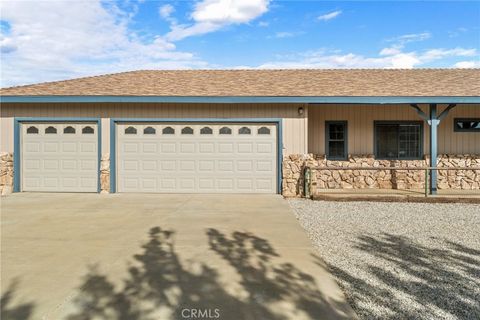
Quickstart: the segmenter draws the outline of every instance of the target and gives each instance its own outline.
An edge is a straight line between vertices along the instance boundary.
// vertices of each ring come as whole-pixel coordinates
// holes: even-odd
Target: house
[[[29,191],[46,192],[257,193],[281,193],[287,196],[302,194],[303,166],[368,166],[380,167],[403,166],[480,166],[480,69],[355,70],[216,70],[136,71],[1,89],[1,193]],[[340,171],[318,170],[314,177],[317,188],[421,188],[424,183],[424,172],[360,171]],[[480,189],[480,170],[465,170],[461,172],[432,172],[430,188],[433,193],[439,188]]]

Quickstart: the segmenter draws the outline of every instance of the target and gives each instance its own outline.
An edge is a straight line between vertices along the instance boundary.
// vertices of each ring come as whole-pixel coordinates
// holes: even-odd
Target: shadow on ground
[[[350,270],[343,270],[333,265],[328,265],[346,292],[347,298],[361,318],[368,319],[429,319],[445,317],[459,319],[480,319],[480,251],[454,242],[444,242],[447,248],[437,249],[424,246],[404,237],[385,233],[379,236],[360,236],[355,245],[356,249],[375,258],[376,264],[366,264],[362,269],[369,274],[368,278],[374,281],[366,281],[366,277],[355,274]],[[380,314],[377,310],[383,310]],[[401,302],[399,296],[403,297]]]
[[[13,303],[12,301],[14,298],[19,284],[19,280],[14,280],[2,295],[0,299],[0,318],[3,320],[26,320],[30,318],[34,308],[34,304],[30,302],[26,303]]]
[[[230,319],[301,319],[332,319],[345,318],[346,304],[327,301],[311,275],[303,272],[290,263],[278,263],[274,261],[279,255],[267,240],[257,237],[251,233],[237,232],[227,235],[215,229],[207,230],[210,250],[237,272],[239,289],[233,292],[225,287],[220,279],[219,271],[213,267],[199,262],[191,264],[180,260],[175,248],[173,231],[155,227],[149,230],[149,239],[142,247],[141,252],[133,257],[132,261],[127,265],[128,271],[127,276],[119,283],[115,284],[107,275],[100,272],[98,266],[91,266],[78,289],[79,294],[72,299],[73,308],[65,319],[72,320],[103,319],[121,319],[130,320],[207,318]],[[9,300],[15,289],[13,285],[2,299],[2,319],[28,319],[33,307],[32,304],[9,307]],[[195,309],[198,317],[193,317],[191,311],[185,313],[185,309]]]

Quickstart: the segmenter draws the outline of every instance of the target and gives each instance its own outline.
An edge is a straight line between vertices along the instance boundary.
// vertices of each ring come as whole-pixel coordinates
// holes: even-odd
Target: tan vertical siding
[[[47,104],[41,104],[4,104],[1,111],[2,123],[4,118],[13,117],[95,117],[102,118],[102,141],[103,153],[109,152],[109,118],[116,118],[281,118],[283,123],[283,151],[285,155],[293,153],[307,153],[307,138],[306,134],[307,122],[306,111],[303,116],[298,116],[298,108],[303,104],[151,104],[117,103],[80,104],[65,103]],[[13,151],[13,146],[8,142],[10,138],[2,132],[2,151]],[[13,136],[13,129],[7,128],[6,131]]]
[[[14,131],[13,126],[14,128],[14,121],[13,117],[3,117],[3,115],[0,119],[0,151],[3,152],[13,152],[13,142],[14,144],[13,137]]]
[[[417,113],[408,105],[320,105],[309,107],[308,149],[310,153],[325,154],[325,121],[334,120],[348,120],[348,153],[357,155],[374,153],[374,120],[399,120],[422,121]],[[473,154],[480,154],[480,133],[467,132],[463,133],[454,132],[453,127],[454,118],[480,118],[480,105],[459,105],[451,111],[441,123],[439,127],[438,141],[439,153],[458,154],[468,153]],[[429,154],[429,127],[424,122],[424,153]],[[427,113],[428,106],[421,106],[422,110]],[[443,105],[439,107],[439,113],[446,107]]]

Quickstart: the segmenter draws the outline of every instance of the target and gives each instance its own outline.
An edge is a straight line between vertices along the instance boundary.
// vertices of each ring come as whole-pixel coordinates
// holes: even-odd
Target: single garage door
[[[277,129],[276,124],[216,123],[122,123],[117,125],[117,161],[118,165],[117,178],[119,192],[199,193],[276,193],[277,179]]]
[[[22,123],[21,173],[22,191],[53,192],[97,192],[98,174],[98,129],[96,123]]]

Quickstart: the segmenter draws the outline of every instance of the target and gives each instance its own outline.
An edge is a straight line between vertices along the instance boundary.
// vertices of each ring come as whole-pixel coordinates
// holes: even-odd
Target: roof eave
[[[356,104],[389,104],[412,103],[446,103],[469,104],[480,103],[480,96],[103,96],[99,95],[81,96],[40,95],[34,96],[11,96],[5,95],[0,97],[0,103],[298,103],[321,104],[333,103]]]

